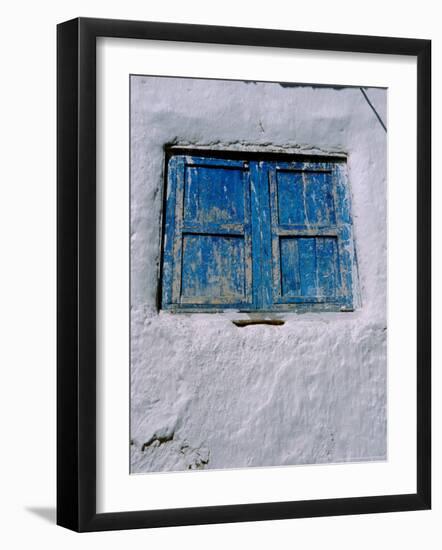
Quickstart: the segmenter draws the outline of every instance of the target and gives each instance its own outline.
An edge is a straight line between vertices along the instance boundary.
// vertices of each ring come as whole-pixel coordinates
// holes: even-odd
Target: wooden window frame
[[[263,152],[202,150],[190,149],[168,151],[166,155],[165,183],[160,283],[161,309],[176,312],[216,312],[233,309],[242,312],[349,312],[355,309],[357,298],[357,265],[351,211],[351,193],[347,174],[345,157],[330,158],[313,155],[300,157],[289,153],[275,155]],[[192,300],[181,297],[181,284],[183,236],[195,232],[199,235],[203,229],[184,224],[184,192],[186,167],[209,166],[244,170],[246,180],[245,197],[245,224],[224,224],[219,227],[211,227],[204,230],[208,234],[244,236],[245,270],[245,285],[244,300],[215,300],[211,302],[202,298]],[[280,239],[284,237],[329,237],[336,238],[339,287],[336,295],[331,297],[321,296],[283,296],[280,261]],[[280,171],[330,173],[332,192],[336,219],[334,224],[299,226],[279,223],[278,218],[276,175]],[[270,237],[269,243],[262,235],[267,231]]]

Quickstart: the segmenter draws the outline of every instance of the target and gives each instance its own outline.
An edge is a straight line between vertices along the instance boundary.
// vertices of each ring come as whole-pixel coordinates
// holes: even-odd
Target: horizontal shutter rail
[[[328,297],[317,295],[319,296],[308,296],[300,295],[296,296],[290,295],[292,296],[285,297],[275,302],[276,304],[299,303],[313,303],[311,304],[318,303],[341,304],[341,300],[337,297]]]
[[[304,168],[290,167],[276,166],[276,172],[283,173],[296,173],[317,174],[315,173],[322,174],[328,174],[332,173],[332,169],[324,167],[325,168]]]
[[[247,301],[239,302],[237,297],[222,296],[218,298],[211,296],[195,296],[189,297],[181,296],[180,301],[180,305],[192,305],[192,304],[204,306],[213,306],[220,307],[236,305],[239,307],[243,307],[247,305]]]
[[[291,227],[278,226],[274,228],[275,234],[280,236],[315,237],[321,236],[326,237],[337,237],[339,234],[339,227],[335,226],[329,227],[331,226],[323,227],[319,226],[313,227],[314,226],[296,227],[297,228]]]
[[[201,157],[185,157],[185,166],[198,167],[220,168],[227,169],[241,169],[248,170],[248,161],[238,160],[212,159]]]
[[[213,223],[209,224],[194,224],[184,223],[181,230],[182,233],[193,234],[209,235],[218,236],[243,236],[246,228],[246,224],[217,224]]]
[[[324,171],[329,172],[333,171],[338,164],[344,164],[346,163],[324,162],[313,162],[291,161],[278,161],[276,162],[269,162],[268,164],[273,166],[276,170],[280,170],[316,172],[322,172]]]

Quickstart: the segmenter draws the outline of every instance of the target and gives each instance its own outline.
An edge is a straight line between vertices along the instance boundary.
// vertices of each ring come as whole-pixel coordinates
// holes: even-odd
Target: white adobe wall
[[[386,459],[386,133],[359,88],[336,89],[305,86],[289,87],[276,84],[132,76],[131,85],[131,472],[211,468],[224,468]],[[163,145],[171,142],[225,148],[260,146],[298,150],[347,153],[361,300],[360,307],[353,313],[293,314],[277,315],[286,321],[283,326],[251,326],[239,329],[230,321],[246,314],[175,314],[157,311],[156,304],[160,250],[164,156]],[[387,91],[369,88],[365,91],[385,123]]]

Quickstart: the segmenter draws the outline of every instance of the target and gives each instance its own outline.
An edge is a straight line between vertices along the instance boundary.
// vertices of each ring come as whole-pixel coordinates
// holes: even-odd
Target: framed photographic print
[[[80,18],[58,25],[58,524],[77,531],[91,531],[429,509],[431,504],[430,389],[430,40]]]

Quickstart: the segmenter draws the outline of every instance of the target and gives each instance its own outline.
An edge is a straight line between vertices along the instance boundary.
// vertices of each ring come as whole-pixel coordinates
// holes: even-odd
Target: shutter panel
[[[273,299],[275,304],[336,303],[342,305],[347,304],[349,292],[344,292],[342,282],[342,244],[340,240],[343,225],[340,215],[340,203],[336,204],[334,182],[333,165],[329,163],[268,163],[271,211],[272,257]]]
[[[172,257],[165,260],[173,263],[171,304],[178,304],[184,307],[198,306],[205,307],[241,307],[251,303],[251,284],[250,186],[248,166],[245,162],[182,156],[172,158],[169,168],[175,188],[175,214]]]

